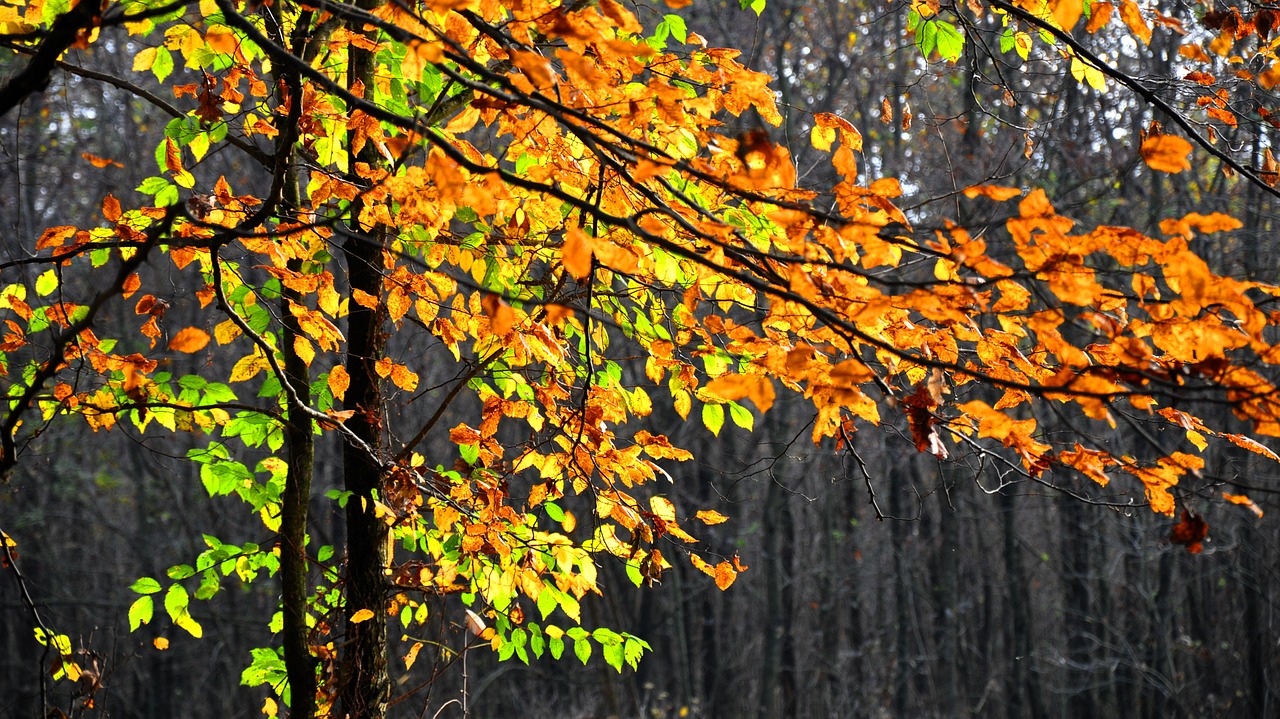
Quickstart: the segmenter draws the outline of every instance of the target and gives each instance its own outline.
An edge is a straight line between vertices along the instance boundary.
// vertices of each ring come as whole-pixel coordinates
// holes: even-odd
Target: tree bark
[[[387,661],[387,622],[385,601],[389,527],[375,512],[374,499],[379,496],[383,481],[381,463],[362,448],[348,441],[343,448],[344,487],[351,493],[347,503],[346,646],[339,697],[340,712],[351,719],[378,719],[386,715],[390,689]],[[375,453],[382,446],[382,387],[374,365],[386,353],[382,306],[372,310],[351,301],[348,322],[348,353],[345,365],[350,381],[343,406],[356,412],[345,422],[348,429]],[[348,237],[343,246],[351,292],[361,291],[381,298],[383,243],[387,228],[363,228],[358,218],[365,204],[358,198],[351,206],[350,228],[357,237]],[[359,83],[370,93],[375,86],[373,54],[354,45],[350,47],[349,90]],[[358,155],[350,157],[352,172],[357,161],[377,166],[381,159],[369,142]],[[358,6],[365,11],[377,8],[378,0],[362,0]],[[350,621],[361,609],[373,612],[366,621]],[[366,184],[353,173],[351,180]]]

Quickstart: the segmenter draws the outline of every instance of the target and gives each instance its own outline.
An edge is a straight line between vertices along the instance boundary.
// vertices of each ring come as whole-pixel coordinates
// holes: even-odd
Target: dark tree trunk
[[[382,443],[382,390],[375,364],[385,353],[382,306],[372,310],[352,301],[348,323],[348,354],[345,366],[350,379],[344,406],[355,412],[345,425],[366,447],[348,441],[343,448],[344,486],[351,494],[346,507],[347,541],[346,608],[346,645],[339,698],[341,710],[351,719],[377,719],[386,715],[390,689],[387,661],[387,624],[385,601],[389,527],[376,513],[373,499],[381,490],[383,480],[380,460],[369,452],[378,452]],[[358,217],[364,206],[358,199],[351,207],[351,228],[358,237],[348,237],[343,246],[351,292],[362,291],[377,298],[382,296],[383,238],[387,229],[361,227]],[[349,84],[375,88],[372,53],[352,45],[350,52]],[[367,142],[360,155],[350,159],[377,166],[381,161],[372,144]],[[366,621],[352,622],[351,617],[364,609],[373,613]],[[361,0],[359,6],[366,11],[378,7],[378,0]]]

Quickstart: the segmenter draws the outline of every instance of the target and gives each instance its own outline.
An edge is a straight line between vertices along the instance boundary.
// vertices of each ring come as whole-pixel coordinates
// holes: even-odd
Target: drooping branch
[[[169,230],[177,216],[176,208],[169,208],[161,220],[148,229],[146,240],[128,258],[123,260],[115,277],[91,300],[83,317],[79,320],[70,324],[55,335],[47,358],[36,371],[21,396],[11,401],[9,413],[0,425],[0,478],[4,478],[17,462],[17,452],[14,434],[23,416],[43,389],[44,384],[53,378],[62,367],[66,347],[76,341],[83,331],[92,327],[98,313],[111,298],[121,293],[126,281],[146,260],[149,253]]]
[[[1084,61],[1129,90],[1144,102],[1166,114],[1192,141],[1232,170],[1238,173],[1261,190],[1274,197],[1280,198],[1280,188],[1266,182],[1251,168],[1245,166],[1200,133],[1192,122],[1176,108],[1157,93],[1090,50],[1068,33],[1032,13],[1005,0],[989,0],[991,5],[1020,19],[1042,32],[1048,33],[1068,47]]]

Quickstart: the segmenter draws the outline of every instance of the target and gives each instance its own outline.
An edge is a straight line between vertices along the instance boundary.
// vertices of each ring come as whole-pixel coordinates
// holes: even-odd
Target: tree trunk
[[[343,447],[344,486],[351,494],[347,503],[346,644],[339,698],[341,712],[351,719],[379,719],[386,714],[390,688],[387,661],[387,621],[385,603],[389,526],[376,514],[374,502],[382,487],[382,468],[378,459],[352,441]],[[352,301],[348,321],[348,353],[345,366],[350,379],[343,406],[354,411],[345,426],[375,453],[382,445],[382,389],[374,364],[385,354],[382,307],[372,310]],[[356,237],[348,237],[343,246],[351,292],[362,291],[377,298],[382,296],[383,241],[387,228],[364,228],[359,221],[363,200],[352,202],[350,226]],[[372,53],[353,45],[350,49],[349,90],[359,83],[370,93],[375,86]],[[376,166],[381,162],[372,143],[366,143],[360,154],[350,157],[352,171],[357,161]],[[366,621],[352,622],[351,618],[363,609],[373,613]],[[362,10],[373,10],[378,0],[362,0],[359,5]],[[352,179],[364,186],[365,182],[353,174]]]

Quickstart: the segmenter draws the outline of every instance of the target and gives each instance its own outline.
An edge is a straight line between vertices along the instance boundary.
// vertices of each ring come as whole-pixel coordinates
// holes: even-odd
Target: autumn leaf
[[[81,154],[81,157],[90,162],[95,168],[104,168],[112,166],[123,169],[124,165],[112,159],[104,158],[86,152]]]
[[[716,525],[728,521],[728,517],[714,510],[699,510],[695,515],[697,519],[708,525]]]
[[[564,267],[574,279],[581,281],[586,279],[590,273],[593,242],[580,228],[574,227],[566,231],[561,256]]]
[[[362,608],[353,614],[349,620],[352,624],[356,624],[364,622],[374,618],[375,615],[373,611],[367,608]]]
[[[350,377],[346,369],[343,365],[336,365],[330,371],[327,379],[327,383],[334,398],[340,400],[345,397],[345,393],[350,384]]]
[[[1244,506],[1251,510],[1259,519],[1264,516],[1263,510],[1246,495],[1239,495],[1223,492],[1222,497],[1233,504]]]
[[[1208,524],[1203,518],[1184,509],[1181,515],[1181,521],[1171,529],[1169,539],[1171,543],[1182,545],[1192,554],[1200,554],[1203,548],[1202,542],[1207,537],[1208,529]]]
[[[772,382],[768,378],[758,375],[727,374],[713,380],[704,387],[704,391],[714,396],[725,400],[734,401],[745,398],[750,399],[762,413],[766,411],[773,405],[775,394]]]
[[[1154,170],[1172,174],[1176,174],[1191,168],[1189,156],[1193,148],[1187,140],[1173,135],[1153,134],[1143,141],[1140,152],[1145,162]]]
[[[209,334],[203,330],[193,327],[189,327],[180,331],[171,339],[169,346],[172,350],[185,353],[194,353],[199,351],[207,345],[211,338]]]
[[[153,646],[158,650],[163,651],[168,649],[170,644],[168,639],[164,637],[156,637],[153,641]]]
[[[1003,187],[991,185],[979,185],[966,188],[963,192],[966,197],[972,199],[980,196],[984,196],[997,201],[1005,201],[1022,195],[1022,190],[1010,187]]]
[[[1139,40],[1145,45],[1149,45],[1152,37],[1152,30],[1142,17],[1140,10],[1135,0],[1121,0],[1120,9],[1120,15],[1122,20]]]
[[[104,218],[111,222],[118,222],[122,215],[121,206],[118,200],[113,195],[109,194],[103,199],[102,208]]]
[[[489,317],[491,321],[490,329],[493,334],[501,336],[510,332],[516,321],[516,316],[513,309],[499,296],[489,292],[482,298],[481,303],[485,315]]]

